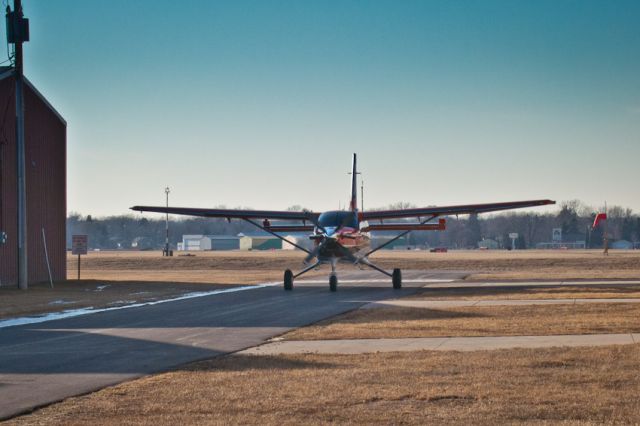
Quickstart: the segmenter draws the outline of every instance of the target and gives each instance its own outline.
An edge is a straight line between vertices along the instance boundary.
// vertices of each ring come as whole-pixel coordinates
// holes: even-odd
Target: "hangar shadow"
[[[277,369],[284,370],[329,367],[333,364],[319,362],[309,363],[300,360],[262,356],[241,356],[235,355],[233,360],[220,363],[216,362],[214,367],[203,362],[228,354],[228,350],[217,350],[214,344],[208,348],[149,340],[76,331],[28,330],[34,339],[41,337],[59,342],[70,340],[73,344],[57,343],[48,353],[4,350],[0,357],[0,374],[44,374],[48,375],[63,374],[147,374],[165,371],[186,370],[192,371],[204,368],[212,368],[233,371],[242,371],[246,369]],[[246,362],[250,359],[256,362]]]
[[[136,308],[117,310],[41,323],[0,329],[0,374],[120,373],[127,374],[145,374],[160,371],[194,361],[206,359],[261,343],[265,340],[293,328],[307,325],[352,310],[366,303],[398,296],[398,292],[388,288],[357,286],[345,287],[333,294],[324,285],[301,287],[291,292],[273,287],[244,292],[229,293]],[[412,294],[416,289],[401,290],[403,295]],[[197,334],[198,338],[188,339],[184,334]]]

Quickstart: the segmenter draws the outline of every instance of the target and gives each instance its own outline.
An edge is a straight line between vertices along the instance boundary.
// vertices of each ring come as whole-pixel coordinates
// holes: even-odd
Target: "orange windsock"
[[[607,218],[607,214],[605,213],[597,213],[593,223],[592,228],[596,228],[601,222],[606,220]]]

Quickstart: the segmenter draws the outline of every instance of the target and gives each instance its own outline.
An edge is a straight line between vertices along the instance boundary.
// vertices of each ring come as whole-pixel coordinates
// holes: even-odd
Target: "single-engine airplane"
[[[552,200],[535,200],[512,202],[403,209],[397,210],[359,211],[357,207],[357,157],[354,152],[351,176],[351,197],[349,210],[327,211],[322,213],[307,211],[280,211],[167,207],[135,206],[132,210],[214,218],[241,219],[307,253],[304,269],[295,274],[288,268],[284,273],[283,285],[285,290],[293,290],[294,279],[323,264],[331,264],[329,284],[331,291],[337,291],[338,279],[336,273],[337,262],[341,261],[369,267],[391,278],[393,289],[400,289],[402,285],[401,270],[397,268],[389,272],[372,263],[368,257],[372,254],[414,230],[445,230],[445,220],[442,216],[455,215],[474,214],[553,204]],[[309,238],[314,241],[314,248],[309,250],[278,234],[284,232],[311,232]],[[373,249],[370,246],[370,231],[402,231],[394,237]],[[302,221],[300,225],[282,224],[271,224],[270,220],[293,221]],[[405,222],[385,223],[385,221],[400,218],[416,218],[416,222]],[[428,223],[437,218],[438,223]]]

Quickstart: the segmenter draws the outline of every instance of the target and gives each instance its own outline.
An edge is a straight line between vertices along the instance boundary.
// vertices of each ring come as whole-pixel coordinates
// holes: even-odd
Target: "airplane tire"
[[[402,281],[401,270],[398,268],[393,269],[392,278],[393,288],[396,289],[401,289],[402,287]]]
[[[293,289],[293,274],[291,270],[287,269],[284,273],[284,290],[289,291]]]
[[[337,291],[338,279],[336,275],[331,275],[329,280],[330,290],[331,292],[335,292]]]

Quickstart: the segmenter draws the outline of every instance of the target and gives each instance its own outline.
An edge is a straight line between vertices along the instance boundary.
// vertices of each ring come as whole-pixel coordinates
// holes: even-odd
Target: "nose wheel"
[[[336,292],[337,290],[338,280],[337,275],[331,273],[329,281],[330,291],[332,292]]]

